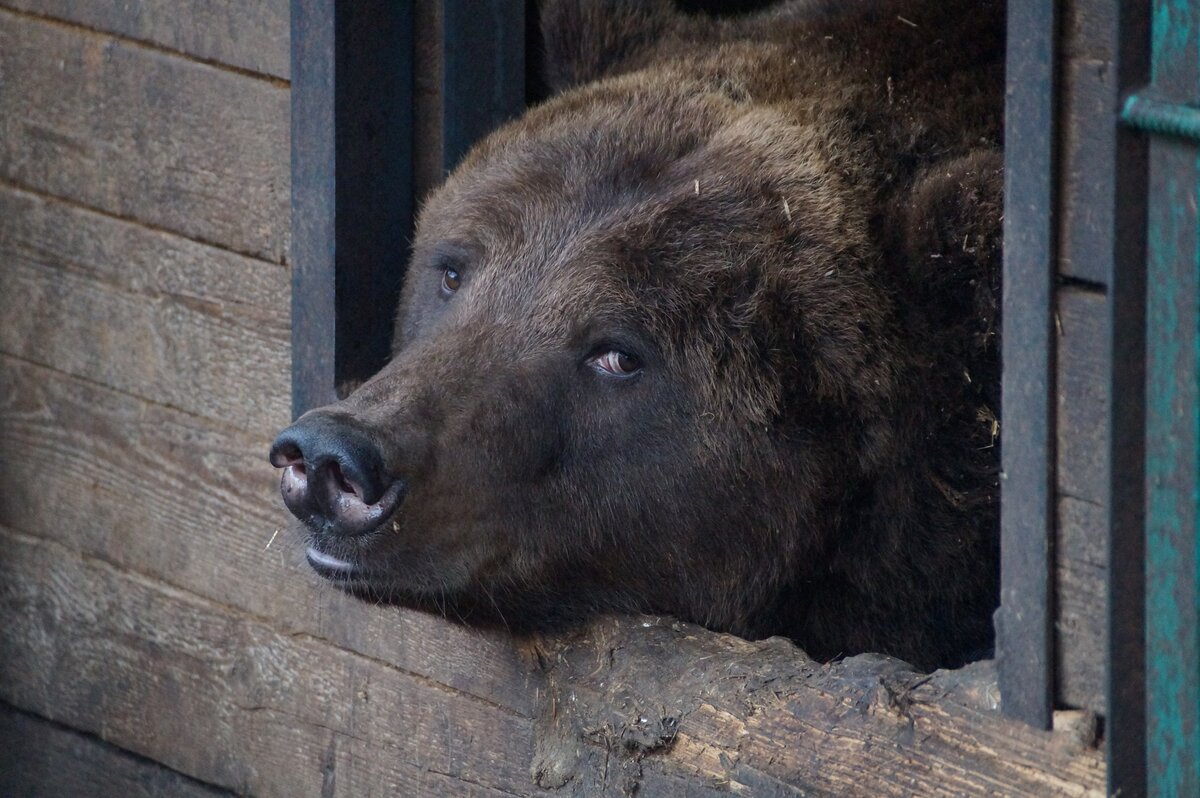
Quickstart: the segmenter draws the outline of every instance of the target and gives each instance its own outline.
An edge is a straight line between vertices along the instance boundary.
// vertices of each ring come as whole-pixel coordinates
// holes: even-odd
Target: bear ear
[[[548,86],[556,93],[618,71],[621,65],[649,51],[659,41],[677,27],[683,18],[668,0],[545,0],[539,8],[545,51],[545,75]]]

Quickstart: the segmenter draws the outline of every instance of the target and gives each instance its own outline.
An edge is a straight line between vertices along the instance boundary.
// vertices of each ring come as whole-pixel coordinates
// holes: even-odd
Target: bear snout
[[[387,476],[382,454],[370,434],[348,419],[337,415],[317,411],[307,414],[280,434],[272,445],[269,456],[272,464],[282,469],[281,494],[290,512],[315,531],[334,536],[346,536],[372,531],[400,506],[408,489],[405,481]]]

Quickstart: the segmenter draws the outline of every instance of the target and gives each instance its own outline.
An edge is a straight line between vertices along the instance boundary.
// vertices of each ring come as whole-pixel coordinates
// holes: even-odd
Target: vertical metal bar
[[[520,114],[525,106],[525,0],[443,0],[443,168],[448,174],[475,142],[502,123]]]
[[[336,169],[334,103],[335,79],[334,0],[291,0],[291,151],[292,231],[291,254],[292,280],[292,406],[294,415],[334,399],[335,292],[334,287]]]
[[[1198,457],[1200,450],[1197,379],[1200,374],[1200,345],[1197,278],[1200,273],[1200,245],[1195,214],[1200,177],[1195,146],[1177,141],[1154,141],[1151,146],[1150,171],[1151,194],[1148,231],[1147,431],[1146,608],[1147,752],[1151,795],[1200,796],[1200,593],[1197,501]]]
[[[1158,134],[1150,140],[1147,245],[1146,532],[1146,751],[1149,794],[1155,796],[1200,796],[1200,485],[1200,215],[1200,152],[1195,141]],[[1165,103],[1193,103],[1200,99],[1200,9],[1186,0],[1154,0],[1152,24],[1152,93]],[[1154,116],[1133,121],[1157,131]],[[1180,133],[1166,125],[1160,132]]]
[[[1114,169],[1109,272],[1111,380],[1108,531],[1108,661],[1106,678],[1108,789],[1110,795],[1139,796],[1146,792],[1145,730],[1144,611],[1145,572],[1144,567],[1145,452],[1146,148],[1144,137],[1117,124],[1111,162]],[[1106,126],[1113,124],[1122,98],[1149,78],[1149,6],[1141,0],[1121,0],[1112,18],[1115,59]]]
[[[388,357],[393,313],[407,256],[407,243],[412,225],[412,4],[380,0],[292,0],[292,41],[293,303],[292,307],[293,413],[330,402],[381,367]]]
[[[1001,603],[997,615],[997,653],[1003,712],[1044,729],[1051,724],[1053,693],[1051,550],[1053,527],[1054,474],[1052,294],[1054,282],[1054,173],[1057,4],[1032,0],[1015,0],[1008,5],[1005,203],[1003,297],[1002,392],[1004,431],[1002,454]]]

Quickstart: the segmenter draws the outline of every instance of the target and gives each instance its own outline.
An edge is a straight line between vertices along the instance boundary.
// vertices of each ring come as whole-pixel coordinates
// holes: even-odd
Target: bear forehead
[[[743,106],[714,89],[688,94],[626,79],[627,86],[601,84],[587,103],[573,94],[552,103],[488,139],[427,202],[418,225],[417,256],[450,245],[467,254],[468,267],[502,270],[508,280],[538,281],[572,279],[648,283],[664,290],[674,281],[685,281],[689,296],[704,296],[702,284],[745,279],[744,269],[773,247],[787,249],[792,257],[768,265],[828,271],[829,261],[848,258],[864,246],[867,214],[824,155],[822,131],[814,125],[802,125],[774,107]]]

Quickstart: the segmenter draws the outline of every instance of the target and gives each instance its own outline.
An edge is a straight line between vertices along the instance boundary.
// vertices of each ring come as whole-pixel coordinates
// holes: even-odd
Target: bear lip
[[[315,546],[309,546],[306,551],[306,557],[311,567],[320,575],[329,578],[345,577],[354,574],[357,569],[353,564],[318,550]]]

